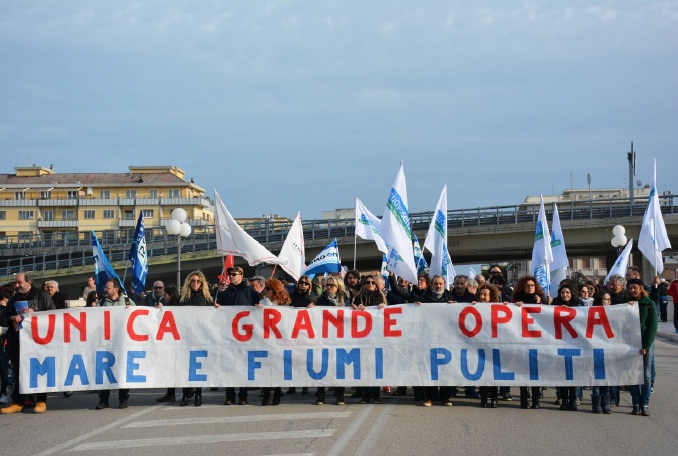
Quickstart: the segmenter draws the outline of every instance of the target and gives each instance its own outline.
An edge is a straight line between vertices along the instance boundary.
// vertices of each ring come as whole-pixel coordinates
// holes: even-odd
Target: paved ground
[[[157,390],[133,390],[129,409],[94,411],[98,395],[80,392],[67,399],[60,394],[49,394],[47,414],[41,415],[24,413],[0,417],[1,455],[48,455],[73,454],[166,456],[199,454],[240,455],[418,455],[422,454],[523,455],[675,455],[678,450],[678,367],[678,344],[660,338],[655,346],[658,376],[648,418],[630,415],[630,395],[623,393],[621,407],[613,408],[613,415],[595,415],[590,412],[589,392],[585,390],[585,399],[578,412],[560,411],[554,404],[555,392],[552,388],[545,391],[544,407],[539,410],[520,410],[517,401],[501,402],[498,409],[479,409],[477,400],[457,398],[453,407],[436,406],[429,408],[413,405],[410,388],[408,397],[387,397],[378,405],[348,404],[344,406],[313,404],[313,395],[287,395],[280,406],[261,407],[257,391],[252,391],[249,406],[223,406],[223,392],[204,392],[204,406],[158,405],[154,400],[164,392]],[[665,323],[664,334],[673,326]],[[117,405],[115,392],[110,404]]]

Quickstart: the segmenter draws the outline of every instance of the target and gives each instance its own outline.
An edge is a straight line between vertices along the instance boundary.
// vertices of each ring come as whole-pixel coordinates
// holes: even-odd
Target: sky
[[[0,173],[13,173],[15,166],[54,164],[56,172],[127,172],[129,166],[176,165],[212,196],[215,188],[234,217],[254,217],[266,214],[319,219],[323,210],[354,207],[358,196],[374,214],[382,214],[400,162],[404,162],[410,212],[433,211],[444,183],[448,185],[448,209],[520,204],[527,195],[556,195],[569,188],[587,188],[587,174],[591,174],[591,188],[628,188],[628,152],[633,140],[637,155],[637,180],[650,184],[653,158],[657,158],[658,191],[674,190],[678,144],[678,2],[674,1],[331,1],[4,1],[0,5]]]

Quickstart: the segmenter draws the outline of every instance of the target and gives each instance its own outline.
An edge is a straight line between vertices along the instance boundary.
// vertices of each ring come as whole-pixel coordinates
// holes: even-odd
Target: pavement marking
[[[376,421],[372,423],[370,432],[365,436],[362,443],[355,453],[357,455],[369,455],[376,442],[378,437],[389,418],[393,409],[395,408],[395,404],[390,404],[385,406]]]
[[[77,444],[82,441],[93,437],[109,430],[116,428],[145,414],[162,409],[164,407],[151,406],[130,415],[90,432],[74,438],[63,443],[35,455],[36,456],[46,456],[63,451],[72,446]],[[106,411],[91,412],[94,413],[106,413]]]
[[[208,424],[225,423],[239,423],[265,421],[290,420],[317,419],[349,418],[353,412],[311,412],[309,413],[271,414],[261,415],[238,416],[172,419],[166,419],[142,421],[132,422],[123,427],[130,428],[153,427],[163,427],[167,426]]]
[[[331,437],[336,430],[334,429],[319,429],[317,430],[309,430],[253,433],[207,435],[153,438],[149,439],[142,439],[120,440],[86,443],[77,446],[69,451],[89,451],[108,450],[126,448],[137,448],[155,446],[190,445],[240,441],[255,441],[289,439],[302,438],[312,438]]]
[[[342,455],[346,446],[352,439],[355,433],[359,430],[373,409],[374,405],[367,405],[361,413],[357,417],[350,426],[328,451],[327,456],[337,456]]]

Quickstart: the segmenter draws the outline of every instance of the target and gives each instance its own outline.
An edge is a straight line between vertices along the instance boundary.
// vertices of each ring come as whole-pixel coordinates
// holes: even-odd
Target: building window
[[[180,190],[178,189],[170,189],[168,193],[169,198],[179,198],[180,196]]]
[[[43,199],[51,199],[51,191],[41,191],[41,195],[40,198]]]
[[[75,211],[71,210],[66,210],[62,211],[62,220],[66,221],[67,220],[75,220]]]
[[[143,218],[153,218],[154,216],[154,210],[152,209],[144,209],[143,211],[142,209]]]
[[[149,198],[150,198],[154,199],[158,197],[158,194],[156,189],[151,189],[149,192]]]
[[[99,198],[102,199],[110,199],[111,197],[111,195],[110,190],[100,190],[99,194]]]
[[[46,210],[42,213],[44,221],[53,221],[54,219],[54,214],[53,210]]]
[[[95,219],[95,210],[85,210],[84,213],[84,219]]]
[[[136,198],[136,190],[127,190],[126,193],[126,198],[128,199],[132,199]]]
[[[79,194],[79,191],[77,190],[70,190],[68,191],[67,192],[67,199],[77,199]]]
[[[124,213],[124,220],[135,220],[134,213],[134,211],[132,210],[125,210]]]
[[[30,210],[21,210],[19,211],[18,212],[19,220],[33,220],[34,216],[34,211]]]
[[[25,199],[25,192],[23,191],[16,191],[14,194],[15,200],[21,200]]]
[[[115,216],[114,210],[104,210],[103,213],[103,218],[106,219],[113,219]]]
[[[0,211],[0,220],[6,220],[6,211]]]

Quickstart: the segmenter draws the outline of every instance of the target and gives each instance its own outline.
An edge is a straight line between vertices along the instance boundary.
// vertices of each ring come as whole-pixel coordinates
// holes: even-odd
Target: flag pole
[[[354,254],[353,265],[353,269],[356,269],[357,253],[357,234],[354,228]]]
[[[278,264],[274,264],[274,267],[270,277],[270,279],[273,279],[275,271],[276,271],[277,265]]]

